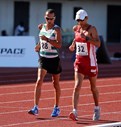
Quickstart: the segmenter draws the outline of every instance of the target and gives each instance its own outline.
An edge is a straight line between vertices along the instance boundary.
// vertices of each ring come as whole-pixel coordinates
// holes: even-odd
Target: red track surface
[[[83,127],[93,125],[109,123],[117,122],[121,121],[121,77],[117,78],[101,78],[97,80],[97,84],[100,94],[101,117],[102,118],[98,121],[94,122],[92,120],[93,109],[94,105],[91,92],[90,91],[89,82],[86,78],[84,81],[82,88],[80,92],[80,99],[78,109],[79,121],[75,122],[71,120],[67,117],[71,110],[72,112],[72,103],[71,105],[72,94],[74,83],[74,81],[61,81],[60,83],[62,91],[61,93],[60,106],[61,112],[60,116],[56,118],[52,118],[50,115],[53,108],[54,98],[54,90],[52,85],[51,82],[48,82],[44,83],[42,89],[43,89],[39,107],[39,115],[37,116],[30,115],[26,112],[33,106],[33,99],[34,85],[36,84],[20,84],[6,85],[0,86],[0,127]]]

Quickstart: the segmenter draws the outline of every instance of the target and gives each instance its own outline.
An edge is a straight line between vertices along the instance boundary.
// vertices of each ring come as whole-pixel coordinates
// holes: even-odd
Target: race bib
[[[42,41],[41,44],[41,50],[45,50],[43,51],[47,50],[51,50],[51,46],[48,42],[44,41]]]
[[[88,43],[81,43],[83,42],[79,43],[81,42],[78,43],[77,41],[76,46],[76,54],[82,56],[87,56],[88,55],[87,44]]]

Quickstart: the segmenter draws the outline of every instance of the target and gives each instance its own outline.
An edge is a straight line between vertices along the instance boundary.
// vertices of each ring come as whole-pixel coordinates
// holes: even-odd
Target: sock
[[[99,106],[95,106],[95,109],[99,109]]]
[[[38,105],[34,105],[34,107],[38,108]]]
[[[74,107],[73,112],[77,112],[77,111]]]
[[[54,107],[58,108],[57,104],[56,106],[55,104]]]
[[[73,113],[77,116],[77,109],[73,109]]]

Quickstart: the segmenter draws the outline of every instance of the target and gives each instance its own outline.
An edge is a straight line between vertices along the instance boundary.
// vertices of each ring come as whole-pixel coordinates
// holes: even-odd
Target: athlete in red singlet
[[[69,115],[69,117],[73,120],[77,120],[77,107],[79,98],[79,94],[82,84],[83,80],[85,76],[88,76],[89,78],[91,89],[93,96],[95,104],[93,118],[93,120],[99,120],[100,116],[99,98],[99,96],[98,91],[96,86],[96,82],[98,71],[97,61],[96,56],[96,47],[100,47],[100,42],[96,28],[88,23],[88,16],[86,11],[82,9],[80,9],[76,14],[76,18],[75,20],[79,23],[73,27],[74,33],[75,33],[75,37],[70,47],[69,48],[70,51],[74,51],[76,47],[76,58],[74,63],[75,75],[75,85],[74,87],[72,100],[73,110]]]

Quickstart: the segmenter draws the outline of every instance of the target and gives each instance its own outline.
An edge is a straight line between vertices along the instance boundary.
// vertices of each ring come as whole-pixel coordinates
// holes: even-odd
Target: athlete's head
[[[77,11],[76,14],[75,19],[76,21],[81,20],[83,21],[87,16],[88,18],[88,15],[86,11],[82,9],[81,9]]]
[[[48,23],[54,23],[55,19],[55,11],[52,9],[48,9],[45,13],[45,21]]]

